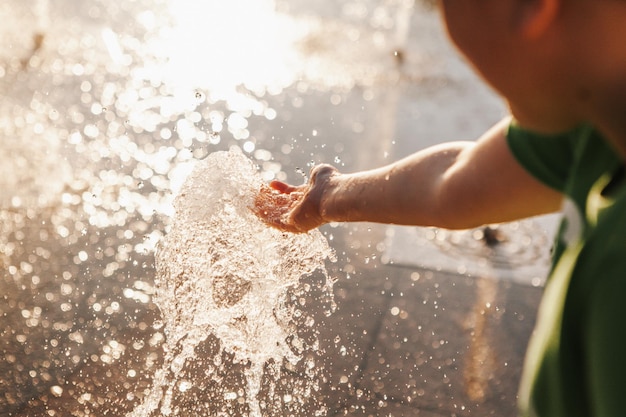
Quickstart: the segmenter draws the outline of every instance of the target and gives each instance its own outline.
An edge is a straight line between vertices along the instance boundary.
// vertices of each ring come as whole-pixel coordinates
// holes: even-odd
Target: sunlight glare
[[[289,17],[276,13],[273,0],[212,0],[201,2],[190,0],[172,0],[169,5],[174,24],[173,28],[160,43],[169,62],[166,69],[167,84],[193,88],[203,88],[210,91],[212,101],[230,98],[237,86],[243,86],[261,97],[264,93],[277,94],[294,82],[296,77],[294,43],[301,35],[303,28]]]

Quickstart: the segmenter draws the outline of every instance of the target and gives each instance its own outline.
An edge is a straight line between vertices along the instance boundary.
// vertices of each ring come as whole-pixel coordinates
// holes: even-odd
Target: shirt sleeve
[[[507,135],[508,146],[519,163],[529,172],[544,184],[561,192],[565,190],[570,171],[576,158],[576,139],[580,137],[579,130],[557,135],[543,135],[524,129],[512,122],[508,128]]]

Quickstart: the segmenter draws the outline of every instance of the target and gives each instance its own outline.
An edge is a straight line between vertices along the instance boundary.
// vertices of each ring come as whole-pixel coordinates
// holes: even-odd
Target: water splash
[[[238,148],[226,152],[217,152],[198,162],[174,202],[176,214],[169,232],[156,256],[157,275],[155,300],[161,311],[166,340],[164,363],[154,376],[152,388],[141,405],[131,413],[131,417],[148,416],[157,411],[161,415],[187,415],[188,411],[174,404],[185,400],[175,400],[195,387],[205,391],[211,381],[220,382],[224,401],[244,399],[250,416],[261,416],[263,405],[258,400],[267,367],[274,378],[279,377],[283,363],[294,365],[302,358],[294,318],[295,309],[288,306],[287,299],[288,290],[299,283],[302,276],[324,269],[325,260],[334,257],[325,238],[317,230],[307,234],[287,234],[265,226],[249,208],[262,183],[261,177],[253,165]],[[225,388],[223,361],[224,354],[243,369],[246,391]],[[200,355],[201,345],[213,341],[215,347],[207,354]],[[205,372],[191,372],[185,368],[194,368],[194,361]],[[331,283],[324,271],[326,291],[332,291]]]

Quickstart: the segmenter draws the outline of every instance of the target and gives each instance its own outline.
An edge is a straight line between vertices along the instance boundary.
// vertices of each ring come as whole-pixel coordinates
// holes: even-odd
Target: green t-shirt
[[[564,194],[563,221],[556,241],[553,267],[542,298],[536,327],[528,348],[519,396],[523,416],[558,417],[613,417],[625,414],[626,398],[626,181],[622,181],[623,167],[621,160],[597,131],[589,126],[583,126],[567,134],[548,136],[528,132],[512,123],[507,134],[510,148],[521,164],[540,180]]]

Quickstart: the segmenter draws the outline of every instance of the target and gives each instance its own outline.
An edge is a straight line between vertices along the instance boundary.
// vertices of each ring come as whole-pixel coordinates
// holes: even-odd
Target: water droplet
[[[210,153],[210,148],[206,145],[202,145],[194,148],[192,152],[194,158],[200,160],[205,159]]]
[[[193,385],[190,381],[182,380],[184,381],[180,381],[178,385],[178,388],[180,392],[185,392],[192,388],[193,386]]]
[[[299,174],[300,174],[306,181],[307,175],[303,169],[299,167],[298,166],[295,170],[295,172]]]
[[[195,98],[198,103],[203,103],[205,100],[206,99],[206,95],[200,91],[196,91],[195,94]]]
[[[220,134],[218,132],[212,131],[209,135],[209,142],[214,145],[217,144],[219,144],[221,140]]]
[[[61,397],[63,393],[63,388],[57,385],[55,385],[50,388],[50,393],[56,397]]]

